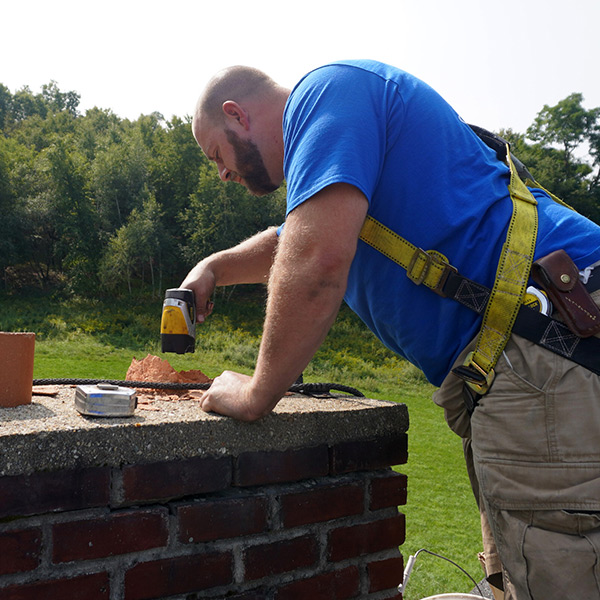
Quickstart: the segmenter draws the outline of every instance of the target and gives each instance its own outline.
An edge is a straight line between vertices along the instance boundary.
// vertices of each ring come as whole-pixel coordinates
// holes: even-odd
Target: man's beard
[[[270,193],[276,190],[279,186],[272,182],[268,173],[261,155],[256,144],[249,140],[241,140],[239,136],[231,130],[225,130],[228,141],[233,147],[236,159],[237,173],[243,180],[247,188],[253,195],[262,196]]]

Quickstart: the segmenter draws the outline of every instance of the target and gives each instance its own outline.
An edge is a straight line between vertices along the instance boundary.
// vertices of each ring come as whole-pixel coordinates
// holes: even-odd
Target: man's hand
[[[201,409],[206,412],[215,412],[244,421],[254,421],[269,413],[274,406],[267,402],[265,398],[253,394],[252,383],[252,377],[230,371],[224,371],[219,377],[215,378],[209,389],[201,396]]]
[[[213,294],[216,286],[216,278],[214,273],[206,261],[200,261],[188,274],[180,286],[181,288],[190,289],[194,292],[194,296],[196,305],[196,321],[201,324],[211,313],[214,305],[211,300]]]
[[[216,287],[239,284],[254,283],[266,283],[277,245],[278,240],[275,228],[270,228],[242,242],[238,245],[230,249],[216,253],[200,261],[187,275],[180,287],[190,289],[194,292],[196,305],[197,322],[201,323],[211,314],[213,306],[211,299]]]

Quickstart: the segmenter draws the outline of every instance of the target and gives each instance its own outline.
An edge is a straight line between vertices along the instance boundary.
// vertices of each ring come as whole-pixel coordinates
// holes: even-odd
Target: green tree
[[[20,144],[16,140],[0,135],[0,213],[2,217],[0,221],[0,274],[2,278],[2,285],[12,288],[15,283],[21,280],[21,275],[16,273],[21,270],[20,265],[30,262],[31,257],[31,249],[30,245],[31,227],[27,206],[27,199],[33,188],[36,177],[33,171],[34,153],[28,148]]]
[[[98,152],[105,148],[112,143],[120,143],[123,135],[121,123],[118,117],[111,111],[95,107],[86,111],[85,115],[80,117],[76,120],[76,124],[74,132],[74,142],[79,150],[91,164],[93,162]]]
[[[39,115],[33,115],[22,121],[14,125],[11,137],[24,145],[32,148],[39,152],[50,146],[59,140],[72,142],[75,132],[75,118],[67,112],[49,113],[43,117]]]
[[[50,179],[50,200],[59,217],[55,227],[57,236],[56,250],[57,254],[57,266],[69,277],[70,285],[78,289],[82,289],[95,279],[98,245],[97,222],[87,190],[86,181],[86,167],[84,158],[75,150],[68,148],[66,144],[58,143],[47,150],[47,156]]]
[[[590,189],[595,198],[598,205],[600,205],[600,119],[599,117],[590,129],[589,135],[588,137],[590,154],[593,159],[594,168],[594,173],[590,183]]]
[[[527,143],[525,134],[519,134],[509,130],[505,130],[500,133],[511,145],[511,150],[528,168],[538,182],[554,194],[569,204],[575,203],[587,193],[587,187],[586,177],[591,171],[590,166],[582,161],[571,161],[569,168],[572,176],[566,177],[565,170],[564,150],[538,143],[534,144]]]
[[[209,164],[191,134],[190,119],[182,120],[174,116],[171,121],[165,123],[159,130],[155,128],[152,138],[152,146],[148,148],[150,154],[148,164],[151,189],[161,207],[164,230],[163,261],[165,267],[164,274],[170,281],[179,279],[185,269],[181,259],[181,248],[188,244],[187,235],[181,223],[181,218],[190,205],[190,197],[198,188],[200,166]]]
[[[11,165],[9,156],[10,148],[9,150],[10,142],[0,135],[0,213],[2,217],[0,220],[0,269],[4,270],[15,258],[14,238],[11,231],[14,229],[15,203],[15,194],[10,179],[10,175]]]
[[[4,130],[8,125],[11,112],[12,102],[12,95],[7,87],[0,83],[0,130]]]
[[[200,167],[209,163],[195,141],[191,133],[190,119],[182,120],[174,116],[171,121],[167,122],[160,136],[155,136],[149,165],[152,182],[153,190],[164,212],[165,224],[173,236],[179,236],[179,215],[188,206],[190,194],[197,190]]]
[[[81,156],[69,149],[67,141],[60,140],[36,155],[32,165],[34,180],[24,200],[23,213],[28,223],[26,235],[27,249],[21,252],[21,262],[32,264],[42,286],[46,287],[58,277],[66,276],[70,287],[80,288],[94,279],[97,247],[96,224],[85,186],[85,172]]]
[[[42,97],[49,108],[54,112],[66,111],[73,116],[77,116],[80,99],[80,95],[73,91],[65,92],[61,92],[56,82],[51,79],[50,83],[42,85]]]
[[[130,295],[132,288],[131,281],[132,273],[135,263],[134,249],[130,243],[127,229],[123,225],[109,241],[105,254],[100,267],[100,278],[103,285],[106,289],[113,290],[118,289],[122,282],[126,281]]]
[[[147,164],[147,152],[138,135],[130,132],[117,142],[112,142],[98,150],[91,169],[91,188],[96,210],[100,219],[103,234],[111,235],[115,230],[124,225],[133,208],[140,207],[149,194],[149,186]]]
[[[580,162],[575,156],[575,151],[585,142],[589,140],[589,136],[594,130],[600,115],[600,108],[587,110],[582,106],[583,96],[579,93],[574,93],[551,107],[546,104],[536,117],[533,124],[528,128],[527,133],[529,138],[546,146],[557,145],[561,148],[564,165],[564,171],[567,177],[570,176]]]
[[[11,116],[13,121],[20,122],[32,116],[37,115],[43,117],[47,115],[48,110],[43,98],[40,94],[34,95],[28,86],[24,86],[13,95],[11,107]]]
[[[54,80],[42,86],[42,92],[35,95],[27,85],[23,87],[13,94],[4,85],[0,84],[0,128],[6,131],[33,116],[37,116],[43,119],[49,114],[67,113],[73,116],[77,116],[80,97],[75,91],[62,92]]]
[[[183,212],[180,220],[187,242],[183,248],[183,255],[188,267],[192,263],[209,254],[229,247],[270,226],[281,223],[284,217],[285,193],[283,189],[267,196],[258,198],[251,195],[241,186],[235,183],[223,184],[214,166],[206,164],[201,167],[196,191],[191,195],[188,208]]]
[[[600,166],[598,146],[598,133],[600,125],[600,108],[585,109],[582,105],[584,97],[580,94],[573,93],[553,106],[545,105],[525,134],[516,133],[511,130],[502,131],[501,135],[510,141],[513,153],[524,162],[540,184],[580,212],[600,224],[600,201],[598,171]],[[528,143],[526,139],[533,140],[533,144]]]
[[[100,275],[103,284],[106,288],[114,291],[120,287],[123,283],[127,283],[128,290],[131,295],[133,278],[138,278],[143,282],[146,267],[149,272],[153,291],[157,290],[162,294],[162,245],[164,241],[164,230],[161,219],[162,215],[159,205],[154,197],[150,196],[143,204],[141,209],[134,208],[129,216],[126,224],[119,228],[109,241],[107,249],[101,264]]]

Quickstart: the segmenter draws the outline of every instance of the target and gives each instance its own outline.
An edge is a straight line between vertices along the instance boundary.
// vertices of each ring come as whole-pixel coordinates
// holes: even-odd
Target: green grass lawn
[[[483,577],[476,557],[480,547],[479,517],[463,463],[461,440],[446,427],[442,410],[430,400],[434,388],[427,383],[419,371],[384,348],[345,307],[326,341],[304,373],[305,381],[332,382],[356,387],[368,397],[407,403],[410,419],[408,464],[396,468],[408,475],[408,504],[401,509],[406,515],[407,530],[406,541],[401,549],[405,558],[423,548],[442,555],[458,563],[478,581]],[[256,289],[249,294],[236,294],[233,300],[223,295],[218,297],[214,315],[203,325],[197,328],[196,353],[184,355],[161,355],[159,330],[162,298],[103,302],[92,300],[53,301],[46,298],[0,298],[0,331],[34,331],[36,335],[34,378],[92,378],[123,379],[133,357],[142,358],[149,353],[167,358],[175,369],[200,369],[212,378],[227,368],[251,374],[258,349],[263,315],[260,309],[262,294]],[[460,570],[444,560],[422,553],[418,558],[404,597],[410,600],[441,593],[470,591],[474,585]]]

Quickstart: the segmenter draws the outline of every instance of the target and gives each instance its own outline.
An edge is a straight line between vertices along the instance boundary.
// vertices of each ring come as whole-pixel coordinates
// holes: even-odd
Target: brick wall
[[[397,507],[406,503],[406,477],[391,470],[390,466],[407,462],[407,438],[405,434],[279,451],[242,452],[234,456],[207,456],[117,467],[89,467],[0,477],[0,599],[5,600],[130,600],[157,599],[184,600],[227,598],[233,600],[329,600],[351,598],[387,599],[400,597],[396,588],[402,578],[403,562],[398,546],[404,542],[405,522]]]

